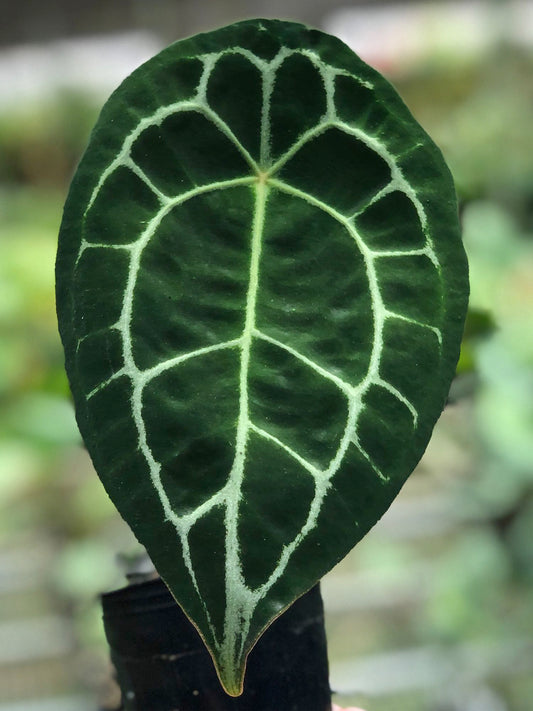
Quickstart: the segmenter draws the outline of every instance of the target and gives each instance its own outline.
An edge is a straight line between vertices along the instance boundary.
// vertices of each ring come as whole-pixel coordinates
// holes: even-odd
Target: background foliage
[[[533,173],[530,130],[533,120],[533,54],[528,50],[500,44],[475,59],[430,58],[399,73],[390,68],[391,79],[417,118],[443,150],[459,187],[465,244],[471,264],[472,305],[458,375],[426,456],[383,521],[324,582],[333,683],[343,704],[353,703],[372,711],[392,708],[419,711],[527,711],[532,699],[533,465]],[[98,689],[104,696],[108,677],[97,600],[97,592],[123,584],[117,553],[135,553],[136,544],[108,501],[80,444],[64,374],[53,301],[53,271],[57,230],[67,185],[103,98],[64,91],[0,111],[0,635],[7,651],[0,653],[0,709],[46,709],[44,701],[32,707],[30,698],[58,697],[51,709],[82,709],[81,697],[69,707],[65,695]]]

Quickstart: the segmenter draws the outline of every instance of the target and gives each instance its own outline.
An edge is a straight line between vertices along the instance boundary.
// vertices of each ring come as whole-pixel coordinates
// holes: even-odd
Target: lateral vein
[[[321,366],[314,361],[287,344],[272,337],[257,329],[254,329],[254,335],[258,338],[275,346],[289,353],[325,378],[336,384],[342,392],[349,396],[353,393],[354,389],[351,385]]]
[[[285,451],[294,459],[315,478],[319,478],[325,474],[322,471],[312,464],[275,436],[263,429],[257,426],[252,422],[250,422],[249,429],[261,437],[272,442]]]

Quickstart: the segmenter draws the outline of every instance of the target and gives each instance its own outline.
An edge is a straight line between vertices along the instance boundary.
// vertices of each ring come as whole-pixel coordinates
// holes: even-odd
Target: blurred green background
[[[115,697],[100,620],[98,593],[124,584],[118,554],[135,554],[137,545],[109,502],[82,447],[74,419],[56,326],[54,299],[54,264],[57,233],[69,181],[103,101],[122,76],[171,40],[239,18],[264,15],[296,18],[338,34],[391,79],[411,110],[442,149],[455,177],[471,274],[471,306],[457,378],[426,455],[386,516],[354,551],[323,581],[333,687],[339,705],[359,705],[370,711],[530,711],[533,703],[533,2],[416,3],[254,2],[157,1],[149,5],[132,1],[88,4],[81,14],[57,0],[44,11],[39,3],[1,4],[4,19],[0,45],[0,711],[77,711],[114,706]]]

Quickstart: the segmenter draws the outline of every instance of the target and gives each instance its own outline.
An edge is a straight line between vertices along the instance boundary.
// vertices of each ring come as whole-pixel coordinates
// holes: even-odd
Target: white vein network
[[[221,667],[229,668],[247,651],[248,633],[255,608],[284,572],[295,550],[316,524],[324,497],[349,447],[356,447],[370,464],[380,479],[388,480],[361,445],[358,436],[358,424],[366,392],[373,385],[384,388],[408,409],[415,427],[418,421],[417,410],[407,397],[379,375],[384,325],[389,318],[405,321],[433,331],[441,347],[442,339],[440,330],[389,309],[382,299],[376,268],[376,260],[415,255],[426,255],[440,276],[440,266],[428,231],[425,211],[413,188],[405,179],[393,156],[380,141],[355,126],[340,120],[335,107],[334,84],[336,76],[351,74],[322,62],[314,51],[281,49],[274,59],[267,61],[240,47],[201,56],[203,71],[194,98],[161,107],[151,116],[143,118],[123,142],[121,150],[100,177],[85,211],[86,216],[107,178],[119,167],[129,168],[157,197],[160,207],[136,240],[128,244],[105,244],[82,241],[76,264],[87,249],[114,249],[129,252],[129,268],[120,317],[111,327],[121,334],[124,366],[86,394],[88,400],[119,377],[127,376],[132,384],[131,406],[140,448],[149,468],[151,480],[163,507],[165,518],[171,521],[181,542],[185,563],[198,596],[202,598],[196,579],[188,538],[192,525],[215,507],[224,506],[226,535],[225,589],[227,604],[223,636],[220,640],[204,606]],[[247,185],[256,193],[244,329],[239,337],[165,360],[150,368],[139,369],[133,357],[131,324],[134,292],[143,252],[166,215],[177,206],[201,194]],[[373,342],[367,372],[361,381],[355,384],[346,381],[286,343],[274,338],[256,325],[255,310],[259,281],[262,240],[266,205],[272,189],[299,198],[332,217],[344,228],[363,257],[370,290],[374,328]],[[234,460],[225,485],[193,511],[181,516],[176,514],[161,482],[161,465],[155,458],[148,444],[143,414],[143,390],[154,378],[188,360],[223,349],[236,349],[240,352],[239,401]],[[347,420],[337,451],[325,469],[318,468],[279,438],[254,423],[250,417],[248,399],[248,372],[253,339],[262,340],[286,352],[338,388],[347,400]],[[315,491],[306,521],[297,536],[285,546],[273,571],[261,587],[251,590],[243,577],[237,528],[242,485],[245,474],[246,445],[250,431],[279,448],[296,461],[313,478]],[[131,150],[135,141],[146,128],[159,124],[169,115],[191,111],[203,114],[236,147],[250,167],[250,175],[203,185],[175,197],[162,192],[132,159]],[[303,145],[330,128],[335,128],[358,139],[380,156],[390,168],[392,180],[355,214],[345,215],[324,202],[276,177],[279,171]],[[326,111],[316,126],[304,132],[282,156],[273,162],[270,155],[270,101],[277,71],[288,56],[299,54],[309,59],[320,73],[326,95]],[[260,71],[262,78],[262,98],[260,160],[256,162],[228,126],[209,105],[207,98],[208,79],[218,60],[228,54],[242,55]],[[355,228],[355,217],[392,191],[402,191],[415,207],[426,242],[422,248],[406,250],[371,250]]]

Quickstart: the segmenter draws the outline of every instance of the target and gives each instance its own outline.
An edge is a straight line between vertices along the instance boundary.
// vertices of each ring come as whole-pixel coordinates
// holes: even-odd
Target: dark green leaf
[[[210,649],[223,684],[232,695],[240,692],[247,653],[266,626],[339,561],[383,514],[422,455],[446,397],[457,360],[468,292],[466,262],[460,239],[453,183],[439,152],[386,81],[335,38],[292,23],[254,19],[174,44],[131,75],[106,104],[71,188],[62,225],[57,266],[59,321],[80,428],[103,484]]]

